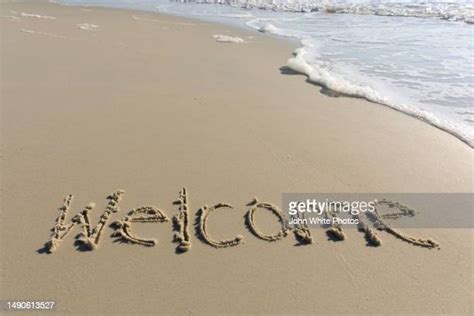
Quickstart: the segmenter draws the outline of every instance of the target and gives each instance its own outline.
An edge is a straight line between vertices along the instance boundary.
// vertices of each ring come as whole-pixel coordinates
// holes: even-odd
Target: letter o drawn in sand
[[[269,203],[263,202],[258,202],[258,199],[255,198],[248,206],[254,205],[247,213],[246,216],[246,221],[248,226],[251,232],[257,237],[263,240],[270,241],[276,241],[281,239],[287,236],[290,229],[288,227],[288,221],[284,213],[277,207]],[[274,215],[278,217],[279,221],[281,224],[281,229],[278,233],[274,234],[267,235],[261,232],[257,226],[255,222],[254,216],[255,212],[258,208],[262,208],[271,211]]]
[[[205,206],[200,209],[199,220],[198,219],[199,225],[199,232],[203,240],[213,247],[216,248],[225,248],[240,245],[243,241],[243,236],[239,235],[232,239],[216,241],[210,237],[207,231],[207,220],[208,216],[211,212],[215,211],[220,208],[228,208],[233,209],[232,205],[223,203],[219,203],[211,207]]]

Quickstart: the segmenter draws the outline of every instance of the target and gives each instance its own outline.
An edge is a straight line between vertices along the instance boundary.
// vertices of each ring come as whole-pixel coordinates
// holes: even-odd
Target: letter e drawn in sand
[[[232,239],[216,241],[217,240],[212,239],[207,231],[207,220],[210,213],[215,211],[220,208],[227,208],[234,209],[230,204],[219,203],[211,207],[204,206],[199,210],[198,225],[198,232],[201,238],[207,243],[211,246],[215,248],[225,248],[240,245],[243,241],[243,236],[239,235]]]
[[[399,218],[403,216],[415,216],[415,211],[399,203],[383,199],[383,200],[377,202],[375,210],[373,213],[369,213],[377,228],[391,234],[401,240],[416,246],[418,246],[431,249],[435,248],[440,250],[440,245],[435,241],[431,239],[417,238],[404,233],[390,226],[384,219],[395,219]],[[380,215],[378,207],[378,206],[382,205],[386,205],[392,208],[398,208],[400,212],[398,213],[391,213]]]
[[[156,245],[158,241],[155,239],[149,239],[141,238],[135,235],[132,230],[131,226],[133,222],[149,223],[166,222],[170,220],[167,217],[159,208],[152,206],[143,206],[138,208],[131,210],[122,220],[116,221],[110,225],[117,230],[112,233],[111,237],[117,237],[119,240],[141,245],[150,247]]]

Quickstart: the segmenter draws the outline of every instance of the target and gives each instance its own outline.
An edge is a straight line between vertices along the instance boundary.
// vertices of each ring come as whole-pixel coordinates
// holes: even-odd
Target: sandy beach
[[[360,99],[330,95],[284,68],[296,44],[266,34],[201,21],[137,11],[87,7],[60,6],[43,1],[1,2],[1,97],[2,175],[0,237],[0,300],[54,300],[56,314],[91,315],[171,314],[175,315],[262,314],[473,314],[473,229],[415,229],[410,234],[439,241],[440,249],[426,249],[405,243],[384,232],[382,247],[368,247],[361,233],[351,229],[342,243],[329,241],[323,230],[314,230],[312,245],[296,246],[293,235],[273,243],[256,238],[245,225],[246,206],[254,197],[280,206],[283,192],[473,192],[473,149],[451,135],[400,112]],[[50,255],[39,251],[48,240],[66,195],[74,195],[67,221],[92,201],[97,205],[89,214],[95,226],[107,203],[106,197],[120,188],[124,190],[118,212],[112,213],[96,251],[78,251],[73,242],[77,227]],[[242,236],[244,244],[217,250],[196,237],[194,226],[189,227],[191,250],[177,255],[171,220],[180,207],[173,204],[182,188],[186,188],[190,220],[193,224],[199,208],[227,202],[235,207],[231,211],[223,210],[209,215],[208,230],[217,240]],[[129,210],[145,205],[157,206],[170,221],[133,225],[137,235],[158,239],[156,247],[115,242],[108,224],[124,217]],[[280,227],[270,213],[256,213],[262,231],[276,231]],[[220,43],[212,36],[220,34],[244,39],[243,43]]]

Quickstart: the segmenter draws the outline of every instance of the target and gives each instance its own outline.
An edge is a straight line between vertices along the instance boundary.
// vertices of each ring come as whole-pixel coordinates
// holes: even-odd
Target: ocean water
[[[286,66],[305,75],[312,81],[335,91],[351,96],[364,98],[388,106],[416,117],[454,135],[474,148],[474,0],[464,1],[398,1],[382,0],[377,1],[333,0],[214,0],[181,1],[155,0],[58,0],[54,2],[65,4],[76,4],[139,9],[226,23],[297,40],[301,46],[289,58]]]

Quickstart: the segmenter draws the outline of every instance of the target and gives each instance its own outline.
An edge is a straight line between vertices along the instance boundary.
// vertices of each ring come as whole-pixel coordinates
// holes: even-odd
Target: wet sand
[[[57,300],[56,312],[76,314],[246,314],[431,313],[472,314],[473,230],[454,229],[417,229],[405,233],[438,241],[441,250],[419,248],[383,232],[378,233],[383,242],[380,247],[368,247],[362,233],[346,229],[344,241],[330,241],[322,229],[311,229],[312,243],[301,247],[291,232],[273,242],[257,237],[245,223],[252,198],[281,207],[282,192],[472,192],[473,150],[449,134],[399,112],[359,99],[326,96],[315,86],[283,69],[295,45],[264,34],[206,22],[135,11],[60,6],[43,2],[1,3],[2,202],[1,217],[1,299]],[[97,205],[88,212],[92,226],[96,226],[108,202],[112,209],[95,251],[82,251],[74,246],[74,236],[82,230],[74,227],[52,254],[38,253],[50,236],[66,195],[73,195],[65,223],[92,201]],[[132,216],[152,216],[151,223],[133,223],[132,237],[141,237],[156,244],[122,243],[109,224],[122,220],[133,209]],[[263,236],[273,236],[282,228],[272,210],[258,209],[252,216]],[[214,34],[244,38],[244,43],[217,42]],[[105,197],[119,189],[125,190],[118,204]],[[187,220],[187,232],[179,228]],[[182,187],[187,189],[184,203]]]

